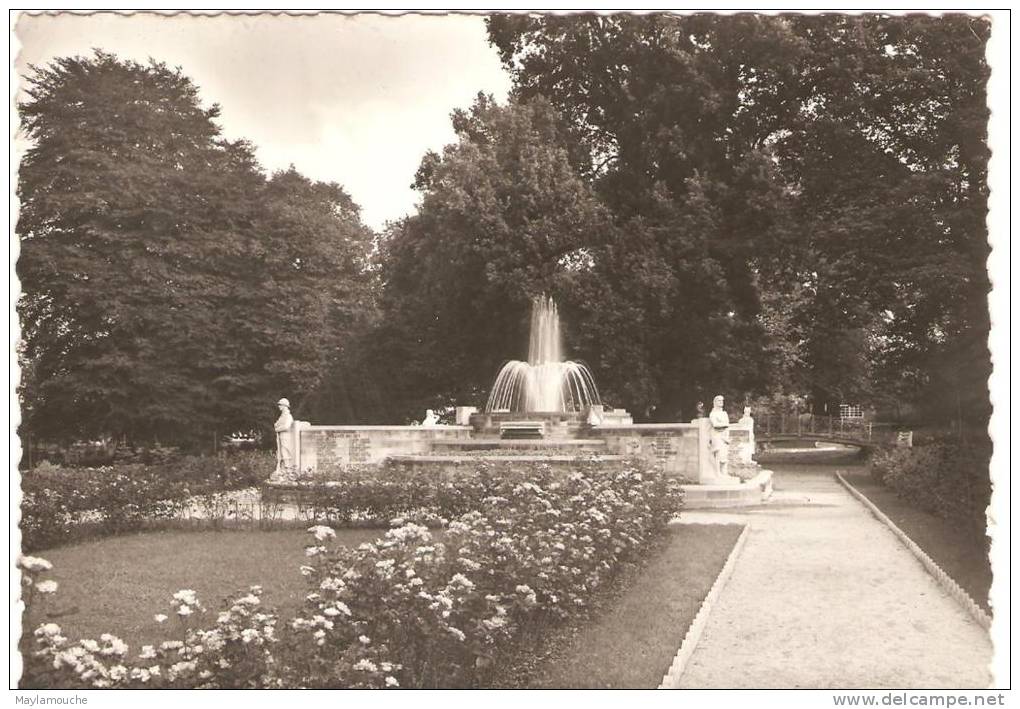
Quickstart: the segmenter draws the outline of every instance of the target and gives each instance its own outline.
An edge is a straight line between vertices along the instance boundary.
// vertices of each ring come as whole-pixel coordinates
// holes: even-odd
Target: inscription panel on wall
[[[322,431],[317,433],[315,440],[316,459],[319,466],[360,464],[370,462],[372,449],[370,437],[362,433],[351,431]]]
[[[650,447],[652,454],[661,464],[666,465],[669,460],[675,457],[679,449],[677,436],[669,432],[658,432],[650,439]]]

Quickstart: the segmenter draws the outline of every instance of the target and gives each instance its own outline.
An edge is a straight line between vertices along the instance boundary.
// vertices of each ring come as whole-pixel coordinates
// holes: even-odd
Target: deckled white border
[[[1011,147],[1010,143],[1012,68],[1013,60],[1009,52],[1011,23],[1010,10],[961,9],[958,5],[937,3],[908,10],[880,10],[893,16],[908,13],[936,15],[949,11],[989,17],[993,25],[986,54],[992,71],[987,87],[989,108],[988,143],[992,150],[988,167],[989,209],[987,222],[992,249],[988,262],[992,288],[988,298],[991,318],[989,342],[994,367],[989,383],[993,411],[989,431],[995,446],[989,471],[994,485],[988,530],[992,540],[993,582],[990,595],[996,610],[993,627],[993,641],[997,649],[992,669],[998,686],[1008,685],[1010,634],[1010,589],[1009,558],[1011,541],[1010,506],[1011,499],[1010,456],[1017,443],[1010,434],[1011,361],[1010,338],[1010,193]],[[13,353],[9,360],[9,456],[10,562],[19,552],[20,477],[16,467],[22,453],[16,431],[20,418],[16,389],[20,373]],[[18,204],[14,193],[20,156],[12,149],[9,155],[9,301],[7,311],[11,352],[21,336],[14,305],[20,290],[14,269],[19,248],[14,232]],[[732,14],[736,12],[817,14],[825,11],[853,14],[877,10],[869,5],[822,10],[766,2],[757,6],[736,4],[725,10],[710,10],[715,14]],[[14,11],[9,14],[9,108],[12,116],[11,133],[17,130],[18,122],[13,106],[19,79],[14,67],[20,44],[14,30],[19,14],[37,14]],[[519,9],[480,6],[472,11],[448,11],[426,8],[413,1],[400,10],[379,8],[377,14],[429,13],[486,14],[499,10],[513,12],[541,11],[555,13],[554,9],[531,6]],[[227,5],[225,10],[192,9],[186,12],[196,15],[241,14],[244,10]],[[10,599],[17,599],[20,589],[18,573],[10,573]],[[652,3],[645,10],[678,12],[668,4]],[[755,697],[758,701],[774,707],[775,691]],[[595,3],[584,10],[606,13],[615,11],[608,6]],[[15,651],[12,661],[12,678],[20,675],[20,658]],[[130,14],[140,9],[130,10],[103,3],[98,8]],[[20,613],[12,607],[11,622],[20,626]],[[323,10],[291,11],[285,14],[314,14]],[[374,703],[386,703],[385,695],[373,695]],[[152,13],[177,14],[166,10],[150,9]],[[46,0],[37,6],[42,9],[54,4]],[[76,12],[56,6],[49,11]],[[20,629],[11,627],[13,637],[20,637]],[[112,694],[106,693],[105,700],[112,701]]]
[[[992,619],[962,587],[953,579],[904,532],[868,498],[845,479],[840,473],[836,471],[835,475],[839,482],[879,520],[889,528],[935,579],[979,624],[987,630],[991,629]]]
[[[690,658],[693,654],[704,630],[708,618],[720,594],[730,577],[748,536],[751,524],[744,524],[743,529],[718,576],[702,603],[694,619],[689,627],[668,671],[667,671],[657,689],[678,689],[680,679]]]

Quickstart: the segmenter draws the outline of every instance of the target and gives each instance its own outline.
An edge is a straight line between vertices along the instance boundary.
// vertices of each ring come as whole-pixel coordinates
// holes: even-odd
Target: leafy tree
[[[797,197],[797,218],[805,245],[799,276],[821,292],[840,292],[840,297],[816,304],[814,340],[824,349],[833,323],[868,327],[874,347],[859,352],[871,362],[873,387],[906,398],[934,403],[925,388],[946,389],[940,370],[961,368],[975,374],[962,396],[972,414],[987,414],[987,295],[986,166],[987,162],[985,84],[989,72],[983,57],[989,28],[987,21],[963,16],[886,18],[886,16],[791,18],[791,25],[807,48],[800,62],[802,106],[787,135],[777,142],[777,155]],[[929,416],[944,416],[949,406],[928,406]]]
[[[393,226],[381,245],[384,326],[375,339],[378,378],[385,383],[395,416],[419,416],[423,409],[457,401],[481,403],[503,360],[525,357],[530,298],[541,293],[560,294],[566,292],[565,284],[590,270],[590,249],[606,240],[607,219],[592,192],[572,166],[558,119],[547,102],[539,101],[500,106],[481,94],[469,111],[454,111],[453,124],[459,140],[439,154],[425,155],[414,184],[423,194],[418,214]],[[570,321],[571,334],[584,329],[584,322]]]
[[[718,332],[717,345],[733,354],[733,363],[711,362],[702,372],[682,369],[696,353],[665,337],[639,354],[648,397],[684,397],[670,391],[667,371],[679,371],[696,382],[695,386],[812,391],[819,404],[833,398],[893,390],[906,397],[922,397],[925,384],[938,390],[946,378],[938,372],[977,371],[959,398],[987,410],[984,58],[989,23],[967,16],[493,16],[488,33],[514,77],[517,97],[546,96],[569,124],[582,171],[593,183],[620,227],[616,232],[631,259],[643,265],[625,277],[631,297],[676,292],[674,310],[682,321],[657,325],[662,299],[634,300],[630,322],[641,322],[646,341],[657,331]],[[681,309],[679,293],[669,288],[670,277],[693,284],[693,293],[684,296],[718,303]],[[703,237],[705,257],[699,266],[690,249],[692,233]],[[660,235],[657,250],[647,238],[633,238],[642,226]],[[703,362],[719,350],[695,340]],[[637,274],[659,274],[658,285],[643,284]],[[776,358],[797,358],[796,373]],[[775,303],[787,302],[790,308],[778,318]],[[670,254],[683,253],[682,264],[670,263]]]
[[[375,236],[360,220],[360,209],[342,187],[333,183],[312,182],[292,169],[273,175],[264,190],[259,235],[267,255],[276,264],[260,285],[246,288],[249,295],[255,294],[259,302],[244,310],[252,315],[249,330],[238,334],[238,342],[249,342],[248,351],[260,356],[247,370],[277,373],[269,388],[293,392],[297,413],[310,419],[337,423],[354,422],[378,409],[377,395],[371,383],[363,378],[362,342],[375,323],[377,276],[370,265]]]
[[[627,376],[616,386],[624,403],[640,412],[653,406],[670,416],[721,389],[741,391],[761,387],[766,368],[757,284],[760,255],[769,251],[786,206],[784,191],[765,141],[769,131],[747,116],[757,76],[746,75],[752,57],[761,74],[779,72],[782,60],[797,43],[780,24],[758,18],[627,16],[496,17],[489,20],[490,37],[514,75],[519,97],[546,95],[573,126],[573,135],[589,157],[584,169],[619,226],[601,272],[613,292],[607,299],[618,300],[631,314],[614,337],[608,330],[599,334],[603,348],[620,348],[610,368]]]
[[[221,139],[216,106],[202,108],[196,86],[182,73],[156,61],[144,66],[98,51],[92,57],[67,57],[33,69],[20,113],[30,144],[19,174],[21,256],[17,268],[23,291],[19,306],[23,329],[22,360],[28,375],[21,388],[27,427],[41,435],[126,435],[137,438],[203,439],[272,417],[275,398],[314,390],[337,335],[322,328],[346,301],[368,244],[351,200],[336,186],[314,185],[289,172],[266,183],[248,144]]]

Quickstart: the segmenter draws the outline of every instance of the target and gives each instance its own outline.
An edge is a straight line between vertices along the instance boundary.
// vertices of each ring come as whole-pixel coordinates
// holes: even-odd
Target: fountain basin
[[[437,441],[432,444],[432,452],[454,454],[459,451],[531,451],[553,454],[590,453],[597,454],[606,452],[606,441],[600,438],[562,438],[535,440],[502,438],[496,437],[475,437],[465,440]]]

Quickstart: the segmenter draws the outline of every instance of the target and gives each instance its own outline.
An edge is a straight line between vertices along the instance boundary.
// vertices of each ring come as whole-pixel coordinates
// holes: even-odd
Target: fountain
[[[528,357],[527,361],[511,360],[503,366],[496,378],[485,408],[487,413],[518,412],[580,412],[593,405],[600,405],[601,401],[591,373],[585,365],[574,361],[563,361],[561,332],[557,307],[551,297],[543,296],[533,299]]]
[[[533,300],[527,361],[511,360],[499,370],[482,412],[470,406],[457,407],[457,425],[440,425],[429,415],[424,426],[329,426],[297,421],[283,434],[293,454],[287,461],[288,471],[317,471],[321,464],[338,471],[357,465],[392,465],[423,475],[438,475],[484,461],[507,464],[538,462],[565,473],[575,470],[581,459],[612,467],[631,457],[662,468],[666,473],[685,480],[689,506],[728,506],[759,503],[771,493],[771,472],[759,470],[750,457],[753,447],[753,419],[749,416],[727,427],[731,446],[712,445],[713,427],[709,417],[682,423],[635,424],[627,410],[607,408],[602,402],[591,371],[582,363],[564,359],[560,320],[555,301],[544,295]],[[731,459],[748,479],[744,482],[726,472]]]

